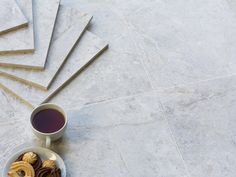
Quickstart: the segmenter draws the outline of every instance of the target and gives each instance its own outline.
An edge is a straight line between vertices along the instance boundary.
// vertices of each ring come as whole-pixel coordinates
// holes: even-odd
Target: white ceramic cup
[[[33,131],[34,134],[41,139],[46,141],[46,148],[50,148],[51,144],[51,141],[53,141],[57,140],[62,137],[66,129],[67,125],[67,116],[64,110],[59,106],[55,104],[49,103],[45,103],[47,104],[42,104],[34,109],[31,114],[30,123],[31,123],[31,127]],[[32,122],[36,114],[41,111],[46,109],[53,109],[61,113],[63,116],[65,120],[63,121],[65,122],[62,128],[54,132],[50,133],[44,133],[39,131],[33,126]]]

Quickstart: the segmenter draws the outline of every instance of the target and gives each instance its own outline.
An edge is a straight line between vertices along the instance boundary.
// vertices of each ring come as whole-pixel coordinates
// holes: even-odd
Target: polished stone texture
[[[0,55],[0,66],[23,67],[30,68],[43,69],[46,60],[50,42],[51,40],[52,35],[54,26],[56,19],[60,0],[43,0],[41,1],[35,0],[33,1],[34,11],[34,19],[35,41],[35,49],[36,49],[34,53],[20,54],[16,55],[12,54],[6,55]],[[0,68],[1,71],[1,67]]]
[[[1,68],[1,70],[4,74],[9,76],[17,80],[37,87],[46,90],[49,86],[64,63],[69,55],[73,50],[74,47],[83,33],[93,16],[78,11],[72,8],[68,7],[61,6],[57,19],[57,20],[61,22],[56,24],[54,33],[49,52],[45,69],[42,71],[26,70],[20,69],[16,70],[9,68]]]
[[[15,0],[1,0],[0,3],[0,35],[1,35],[10,31],[12,31],[22,27],[27,26],[28,22],[27,18],[25,16],[22,12]]]
[[[3,35],[4,36],[0,36],[0,53],[1,55],[7,53],[26,52],[33,52],[34,50],[34,35],[33,16],[33,7],[32,2],[33,4],[34,0],[17,0],[17,2],[20,8],[26,17],[28,21],[28,26],[24,28],[21,28],[17,30],[13,31]]]
[[[66,62],[60,70],[55,78],[55,81],[51,84],[50,88],[46,91],[29,86],[7,78],[0,75],[0,88],[1,86],[18,97],[24,101],[29,105],[33,107],[37,106],[42,103],[49,100],[63,88],[91,62],[100,54],[107,48],[107,43],[95,35],[87,31],[83,36],[80,41],[76,46],[75,49],[67,60]]]
[[[109,41],[109,49],[94,62],[51,100],[67,110],[69,117],[69,127],[64,138],[60,141],[53,143],[53,149],[61,155],[66,163],[69,177],[89,177],[93,176],[102,177],[235,177],[236,171],[236,123],[235,119],[236,95],[236,63],[235,59],[236,43],[235,35],[236,5],[235,0],[174,0],[148,0],[144,1],[130,0],[62,0],[62,3],[77,7],[83,11],[93,15],[93,22],[88,30]],[[25,143],[42,144],[30,131],[28,121],[31,109],[4,91],[0,91],[0,100],[0,127],[0,136],[3,140],[0,144],[0,171],[9,155],[21,144],[23,148]],[[24,92],[31,94],[35,89],[27,88]]]

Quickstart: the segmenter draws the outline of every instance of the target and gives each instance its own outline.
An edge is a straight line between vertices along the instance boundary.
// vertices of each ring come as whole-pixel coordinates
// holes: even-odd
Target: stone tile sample
[[[16,0],[19,6],[25,15],[28,21],[28,25],[26,28],[22,28],[8,33],[3,35],[4,36],[0,36],[0,54],[10,53],[23,52],[33,52],[34,50],[34,35],[33,16],[33,9],[32,2],[35,0]]]
[[[15,30],[22,27],[27,26],[28,22],[27,18],[26,18],[17,4],[15,0],[1,0],[0,3],[0,35],[10,31]]]
[[[59,7],[60,0],[41,0],[39,1],[35,0],[34,2],[33,0],[34,12],[34,20],[35,42],[35,48],[37,49],[34,53],[30,53],[14,55],[0,55],[0,66],[19,67],[32,68],[39,69],[43,69],[46,61],[52,35],[54,27],[54,25],[56,21],[57,14]]]
[[[75,77],[81,72],[99,55],[106,49],[107,49],[108,45],[106,42],[90,32],[86,31],[73,51],[68,59],[59,72],[54,81],[48,90],[49,91],[44,91],[22,83],[7,78],[0,75],[0,83],[3,88],[15,95],[24,101],[24,102],[33,107],[38,105],[49,100],[64,87]]]
[[[92,16],[80,12],[72,8],[64,6],[60,6],[60,12],[57,18],[60,22],[58,26],[56,25],[53,36],[48,55],[47,62],[44,70],[40,71],[19,69],[17,70],[9,68],[1,68],[1,71],[13,78],[19,81],[21,81],[46,90],[49,86],[58,72],[70,53],[72,52],[74,47],[78,41],[92,18]]]

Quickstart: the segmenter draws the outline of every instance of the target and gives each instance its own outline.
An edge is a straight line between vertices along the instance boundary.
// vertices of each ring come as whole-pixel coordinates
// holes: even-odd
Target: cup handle
[[[51,140],[50,136],[46,136],[46,148],[50,149],[51,145]]]

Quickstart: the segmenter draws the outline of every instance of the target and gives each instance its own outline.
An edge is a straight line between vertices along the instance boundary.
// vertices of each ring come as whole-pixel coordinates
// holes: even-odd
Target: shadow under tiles
[[[16,96],[22,100],[26,103],[34,107],[40,104],[49,100],[58,92],[64,87],[75,77],[81,72],[99,55],[105,50],[108,46],[107,42],[106,42],[90,32],[86,31],[68,59],[62,68],[59,72],[54,81],[48,90],[49,91],[44,91],[24,84],[7,78],[0,75],[0,84],[3,88]]]
[[[60,0],[41,0],[43,1],[34,0],[33,6],[34,6],[34,21],[35,43],[35,49],[36,49],[34,53],[19,54],[17,55],[12,54],[4,55],[0,55],[0,66],[17,67],[43,69],[45,64],[53,31],[59,7]],[[0,68],[1,71],[1,67]]]
[[[69,55],[73,50],[74,47],[79,40],[93,16],[83,13],[82,13],[77,10],[70,7],[62,6],[61,5],[57,19],[60,23],[56,23],[50,48],[47,59],[47,62],[44,70],[40,71],[25,69],[21,69],[1,68],[1,72],[6,75],[12,78],[23,82],[46,90],[52,82],[54,78],[66,60]]]

